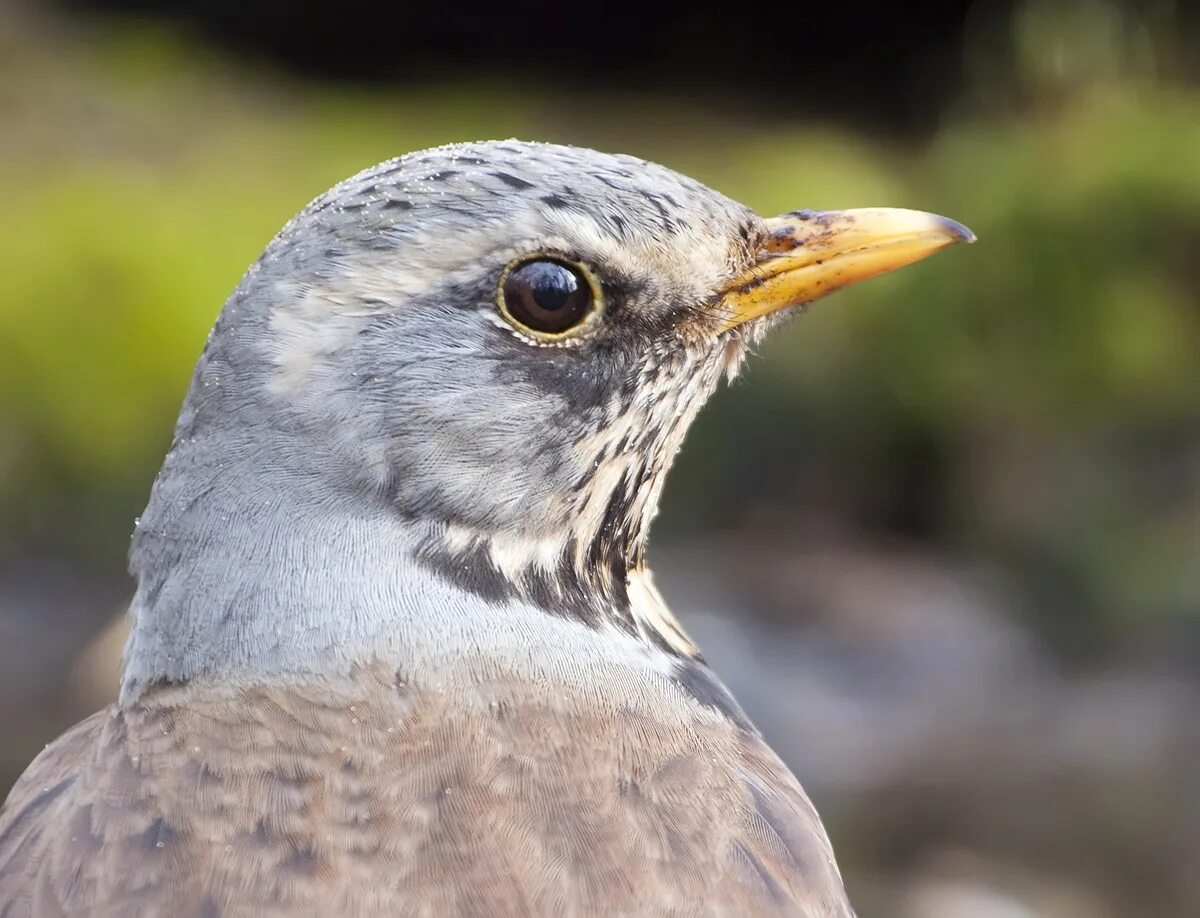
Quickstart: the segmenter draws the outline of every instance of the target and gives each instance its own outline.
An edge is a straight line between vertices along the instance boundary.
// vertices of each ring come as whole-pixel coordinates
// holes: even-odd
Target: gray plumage
[[[775,317],[723,334],[719,293],[754,265],[769,234],[765,223],[745,208],[674,172],[636,159],[556,146],[506,142],[455,146],[409,155],[354,176],[311,204],[272,242],[227,303],[201,357],[166,460],[134,537],[131,566],[137,582],[120,702],[68,732],[34,761],[0,814],[0,915],[101,914],[740,914],[851,915],[826,836],[803,792],[707,667],[654,590],[643,552],[665,474],[695,413]],[[605,311],[588,336],[548,343],[521,333],[497,314],[497,279],[514,257],[543,252],[589,266],[604,283]]]

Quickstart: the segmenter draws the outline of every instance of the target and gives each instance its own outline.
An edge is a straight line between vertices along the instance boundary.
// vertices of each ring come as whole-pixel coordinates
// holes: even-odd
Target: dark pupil
[[[504,292],[506,305],[513,318],[536,331],[555,333],[567,330],[586,318],[592,300],[590,288],[574,268],[554,261],[542,260],[528,263],[512,270],[506,280]]]
[[[530,264],[526,269],[530,276],[529,283],[534,300],[539,307],[548,311],[557,311],[567,306],[571,296],[578,288],[577,280],[565,267],[552,263],[542,263]]]

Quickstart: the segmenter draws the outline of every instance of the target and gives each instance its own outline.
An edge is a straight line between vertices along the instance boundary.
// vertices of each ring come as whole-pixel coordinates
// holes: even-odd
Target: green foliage
[[[718,397],[670,489],[666,524],[737,527],[753,517],[785,529],[842,514],[857,529],[917,536],[1000,568],[1032,620],[1066,649],[1100,647],[1200,607],[1200,302],[1200,92],[1120,71],[1055,94],[1051,104],[985,117],[970,103],[926,144],[910,148],[820,127],[746,123],[667,100],[562,97],[518,88],[440,87],[406,93],[317,89],[208,59],[162,35],[125,29],[87,51],[64,47],[18,55],[5,66],[0,107],[0,529],[9,538],[66,540],[85,552],[121,545],[162,453],[192,365],[220,305],[275,230],[309,198],[358,168],[411,149],[468,137],[521,135],[621,149],[663,160],[768,213],[803,207],[907,206],[943,212],[972,226],[981,242],[826,301],[772,342],[747,382]]]

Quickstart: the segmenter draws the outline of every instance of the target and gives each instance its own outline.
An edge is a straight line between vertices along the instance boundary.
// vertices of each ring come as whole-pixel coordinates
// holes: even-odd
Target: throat
[[[151,685],[204,679],[251,683],[346,675],[365,664],[384,663],[413,683],[478,678],[481,672],[532,681],[569,670],[586,684],[588,667],[668,670],[677,657],[695,652],[678,626],[663,627],[669,615],[645,573],[613,563],[601,579],[592,582],[559,552],[557,565],[543,566],[550,553],[546,546],[497,546],[464,539],[443,524],[420,523],[397,514],[383,495],[337,492],[315,479],[280,476],[260,462],[206,476],[171,474],[188,456],[174,454],[161,474],[135,536],[130,565],[138,586],[131,608],[133,627],[125,655],[121,702],[132,703]]]
[[[595,629],[607,623],[632,635],[637,634],[628,585],[633,562],[625,553],[602,554],[590,545],[582,545],[571,532],[555,539],[525,540],[464,532],[456,527],[437,527],[430,530],[416,554],[417,560],[430,572],[492,606],[521,601],[554,616],[577,621]]]
[[[429,571],[489,605],[500,607],[513,604],[536,608],[547,615],[600,631],[610,629],[650,643],[668,654],[692,658],[700,656],[698,650],[672,615],[655,587],[651,573],[641,561],[641,552],[626,555],[592,543],[582,543],[574,533],[556,541],[530,542],[494,539],[439,527],[424,540],[415,558]]]

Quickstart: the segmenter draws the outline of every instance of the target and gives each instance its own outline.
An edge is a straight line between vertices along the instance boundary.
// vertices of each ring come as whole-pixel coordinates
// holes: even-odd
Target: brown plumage
[[[84,721],[44,750],[13,791],[0,824],[0,915],[17,916],[162,914],[174,916],[349,915],[846,915],[840,882],[818,818],[794,779],[759,737],[697,707],[694,722],[665,721],[645,712],[563,710],[564,698],[537,701],[531,688],[494,684],[448,694],[415,689],[376,666],[347,679],[306,686],[232,690],[202,685],[154,690],[130,710],[109,708]]]

